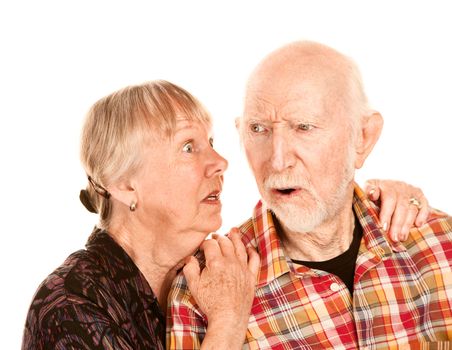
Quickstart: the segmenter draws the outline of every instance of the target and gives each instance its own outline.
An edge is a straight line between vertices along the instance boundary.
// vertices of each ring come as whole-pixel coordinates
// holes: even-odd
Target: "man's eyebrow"
[[[265,123],[267,122],[267,118],[263,117],[255,116],[251,116],[253,117],[246,118],[245,122],[250,123],[257,122],[261,123]]]

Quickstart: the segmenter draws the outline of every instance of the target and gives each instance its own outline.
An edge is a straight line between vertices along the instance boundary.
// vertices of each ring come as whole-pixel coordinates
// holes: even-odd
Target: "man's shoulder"
[[[451,223],[452,221],[452,216],[445,212],[437,209],[432,208],[426,221],[427,226],[428,225],[433,224],[434,226],[435,222],[442,222],[444,222],[443,221],[448,223],[448,226],[443,229],[451,231],[452,229]]]
[[[452,217],[441,211],[433,209],[429,215],[425,224],[420,227],[414,227],[410,230],[410,234],[407,240],[404,244],[408,251],[412,254],[416,254],[421,253],[425,256],[428,251],[428,255],[434,255],[443,256],[450,259],[452,256]]]
[[[452,232],[452,217],[444,212],[434,209],[432,209],[424,225],[420,227],[413,227],[410,233],[413,235],[414,239],[419,238],[424,238],[428,236],[433,235],[440,237],[448,238],[450,240]]]

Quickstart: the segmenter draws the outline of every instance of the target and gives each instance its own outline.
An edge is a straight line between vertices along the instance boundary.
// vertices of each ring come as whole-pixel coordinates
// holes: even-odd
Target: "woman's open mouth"
[[[216,204],[221,203],[220,198],[221,191],[217,190],[216,190],[212,192],[202,200],[202,202],[210,204]]]

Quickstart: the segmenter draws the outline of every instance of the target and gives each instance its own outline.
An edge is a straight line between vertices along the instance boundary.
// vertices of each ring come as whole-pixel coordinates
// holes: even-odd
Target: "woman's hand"
[[[260,261],[258,253],[253,249],[246,250],[240,238],[240,232],[236,229],[232,229],[228,237],[213,234],[213,239],[205,240],[201,246],[205,256],[206,265],[202,272],[196,258],[190,257],[183,270],[189,288],[195,300],[208,319],[208,329],[202,345],[202,349],[223,349],[241,349],[244,341],[255,291],[255,287]]]
[[[421,189],[399,181],[387,180],[377,180],[373,179],[367,181],[364,188],[365,192],[372,201],[381,201],[380,220],[384,229],[388,230],[390,237],[394,242],[407,240],[410,228],[414,225],[418,227],[422,226],[426,221],[430,211],[428,202]]]

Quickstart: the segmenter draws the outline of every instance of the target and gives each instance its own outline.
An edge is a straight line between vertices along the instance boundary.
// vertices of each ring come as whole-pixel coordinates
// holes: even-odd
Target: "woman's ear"
[[[137,194],[135,188],[131,182],[127,181],[122,181],[108,187],[108,191],[114,199],[122,203],[128,207],[133,203],[137,203]]]
[[[362,167],[365,161],[375,145],[378,140],[382,130],[383,126],[383,119],[380,113],[376,111],[372,111],[370,115],[364,116],[362,120],[362,124],[355,144],[356,159],[355,160],[355,168],[358,169]]]

